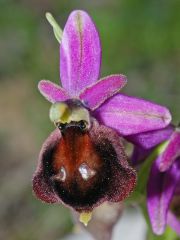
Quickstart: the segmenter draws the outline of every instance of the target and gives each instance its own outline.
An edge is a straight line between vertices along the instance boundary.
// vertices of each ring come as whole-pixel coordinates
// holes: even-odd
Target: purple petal
[[[170,125],[165,128],[157,130],[150,131],[142,133],[131,135],[127,136],[126,139],[134,144],[144,148],[147,149],[149,149],[155,146],[164,141],[169,139],[172,134],[174,130],[174,127],[171,125]]]
[[[178,220],[176,216],[170,211],[168,211],[167,217],[167,221],[168,225],[170,225],[173,230],[179,235],[180,235],[180,220]]]
[[[127,80],[125,76],[123,75],[111,75],[106,77],[105,77],[92,85],[87,87],[80,95],[80,99],[83,101],[86,106],[92,110],[94,110],[98,107],[106,100],[117,93],[122,87],[124,87],[127,82]]]
[[[167,220],[167,212],[169,208],[169,205],[172,199],[173,195],[180,173],[180,166],[179,162],[178,162],[171,167],[167,172],[163,173],[159,172],[158,165],[159,159],[157,159],[153,164],[148,182],[147,199],[147,205],[150,219],[153,231],[155,234],[160,235],[164,232],[166,226]]]
[[[122,94],[117,94],[107,101],[94,112],[95,117],[102,123],[116,130],[123,135],[130,135],[142,132],[151,131],[151,130],[160,129],[165,127],[169,124],[171,120],[171,116],[167,108],[150,102],[145,100],[127,96]]]
[[[43,164],[42,160],[46,154],[46,153],[51,151],[54,147],[61,137],[60,131],[57,128],[56,130],[52,132],[43,145],[39,156],[38,165],[35,173],[33,177],[33,190],[37,198],[38,198],[45,202],[50,203],[60,202],[60,200],[58,196],[55,193],[53,189],[52,184],[50,184],[48,179],[47,178],[44,173]]]
[[[78,10],[79,11],[73,11],[70,15],[64,29],[62,38],[62,42],[60,46],[60,74],[62,85],[68,92],[71,96],[76,97],[78,96],[79,92],[89,85],[93,83],[98,79],[99,75],[101,59],[101,49],[99,37],[97,30],[91,19],[86,12]]]
[[[180,156],[180,131],[178,130],[176,130],[172,135],[169,141],[169,143],[162,155],[161,155],[159,167],[160,171],[166,171],[173,163],[176,158]]]
[[[41,80],[38,85],[38,88],[41,93],[46,99],[52,103],[54,103],[56,102],[68,100],[70,98],[69,96],[64,89],[57,85],[47,80]]]

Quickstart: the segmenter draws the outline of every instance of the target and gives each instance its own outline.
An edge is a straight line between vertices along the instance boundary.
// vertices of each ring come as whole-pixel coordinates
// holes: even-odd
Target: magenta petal
[[[101,49],[99,37],[97,30],[91,19],[87,13],[83,11],[77,10],[79,11],[73,11],[70,15],[64,29],[62,38],[62,42],[60,46],[60,74],[62,85],[68,92],[71,96],[76,97],[78,96],[79,92],[89,85],[93,83],[98,79],[99,75],[101,59]]]
[[[42,159],[44,159],[44,156],[54,148],[54,147],[61,137],[60,131],[57,128],[56,130],[51,133],[51,134],[46,140],[41,149],[39,157],[38,164],[36,171],[33,177],[33,190],[36,196],[43,201],[49,203],[61,202],[58,196],[54,192],[52,184],[50,183],[50,179],[47,178],[44,172]]]
[[[38,88],[41,93],[46,99],[52,103],[54,103],[56,102],[68,100],[70,98],[64,89],[57,85],[47,80],[41,80],[38,85]]]
[[[180,235],[180,220],[178,219],[177,218],[171,211],[168,211],[167,217],[167,221],[168,225],[170,225],[173,230],[179,235]]]
[[[150,131],[137,134],[127,136],[126,139],[134,144],[139,146],[145,149],[149,149],[155,146],[164,141],[169,139],[174,130],[174,127],[171,125],[170,125],[165,128],[157,130]]]
[[[151,130],[160,129],[165,127],[169,124],[171,120],[171,116],[168,109],[164,107],[142,99],[131,97],[121,94],[117,94],[107,101],[97,109],[94,113],[95,117],[102,123],[116,130],[123,135],[130,135],[142,132],[150,131]]]
[[[148,182],[147,201],[147,205],[150,219],[153,231],[155,234],[160,235],[164,232],[166,226],[167,220],[167,212],[169,208],[169,205],[173,196],[174,191],[180,174],[180,167],[178,162],[171,167],[167,172],[163,173],[160,172],[158,168],[158,163],[159,159],[153,163],[153,164]]]
[[[89,86],[80,94],[80,98],[86,106],[92,110],[94,110],[97,108],[106,100],[117,93],[122,87],[124,87],[127,82],[127,80],[125,76],[123,75],[111,75],[101,79],[97,82],[90,86]]]
[[[173,164],[174,160],[178,157],[180,157],[180,131],[178,130],[176,130],[172,135],[169,141],[169,143],[162,155],[161,155],[159,167],[160,171],[165,171]]]

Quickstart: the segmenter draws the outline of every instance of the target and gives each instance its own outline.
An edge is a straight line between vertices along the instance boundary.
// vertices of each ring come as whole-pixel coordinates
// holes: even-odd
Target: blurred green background
[[[1,110],[0,119],[0,156],[1,160],[0,171],[0,239],[17,240],[32,240],[61,239],[64,235],[72,230],[72,223],[69,211],[61,206],[43,204],[32,196],[31,178],[36,166],[39,150],[44,140],[54,128],[47,117],[50,105],[38,92],[37,87],[39,79],[48,79],[59,83],[59,48],[58,43],[54,37],[51,27],[45,19],[45,12],[50,11],[58,21],[62,28],[70,12],[74,9],[83,9],[89,12],[96,24],[101,37],[103,54],[102,65],[102,76],[113,73],[122,73],[127,75],[129,81],[124,90],[128,94],[148,99],[169,107],[173,115],[174,123],[178,123],[180,116],[179,106],[180,102],[180,0],[175,0],[80,0],[0,0],[0,106]]]

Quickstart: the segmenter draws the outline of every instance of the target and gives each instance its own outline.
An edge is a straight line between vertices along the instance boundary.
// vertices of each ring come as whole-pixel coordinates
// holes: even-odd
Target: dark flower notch
[[[149,177],[147,188],[147,206],[151,224],[154,234],[160,235],[164,233],[167,224],[169,225],[180,235],[180,181],[180,129],[170,125],[163,129],[140,134],[129,136],[129,140],[133,141],[136,145],[135,150],[142,153],[135,156],[134,161],[136,163],[146,155],[146,157],[151,153],[153,148],[158,144],[165,141],[164,145],[160,153],[155,160],[152,165]]]
[[[128,163],[126,154],[122,145],[120,135],[125,136],[142,132],[163,128],[167,126],[171,120],[171,116],[168,110],[164,107],[144,100],[123,95],[118,93],[121,88],[125,85],[127,81],[124,75],[116,74],[105,77],[97,81],[99,76],[101,59],[101,49],[99,37],[96,28],[88,14],[83,11],[74,11],[70,15],[64,29],[60,46],[60,75],[62,87],[46,80],[39,81],[39,90],[46,99],[52,103],[50,111],[50,120],[55,123],[56,128],[47,139],[43,145],[40,153],[38,165],[33,180],[33,188],[35,193],[38,198],[45,202],[52,203],[63,203],[79,212],[91,212],[93,208],[106,201],[116,202],[121,201],[127,197],[134,188],[136,181],[136,173]]]

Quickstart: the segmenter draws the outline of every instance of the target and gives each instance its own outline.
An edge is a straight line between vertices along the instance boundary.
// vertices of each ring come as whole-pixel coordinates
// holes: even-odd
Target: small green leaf
[[[46,14],[46,18],[50,24],[53,28],[54,34],[58,42],[61,43],[62,35],[63,31],[62,30],[54,18],[51,13],[47,12]]]

